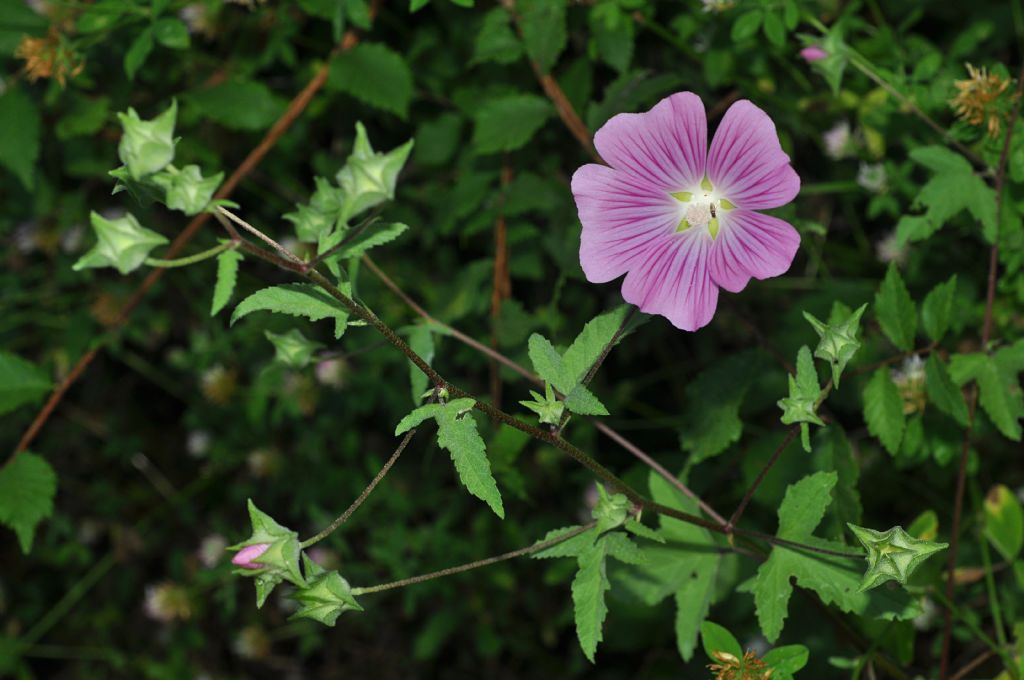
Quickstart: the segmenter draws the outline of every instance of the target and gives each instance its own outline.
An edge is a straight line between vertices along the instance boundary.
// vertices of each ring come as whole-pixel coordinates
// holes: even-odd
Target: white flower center
[[[686,204],[683,214],[683,218],[688,222],[691,227],[702,227],[707,225],[712,218],[711,209],[712,205],[710,202],[694,200]]]
[[[734,205],[716,192],[710,181],[705,177],[699,186],[695,187],[690,191],[672,192],[671,196],[679,203],[679,221],[676,231],[683,232],[693,227],[706,228],[712,239],[717,236],[720,225],[719,221],[725,211],[733,209]]]

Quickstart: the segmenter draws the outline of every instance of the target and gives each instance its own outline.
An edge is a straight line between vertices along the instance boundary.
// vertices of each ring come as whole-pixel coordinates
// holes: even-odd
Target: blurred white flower
[[[720,13],[732,8],[736,4],[735,0],[702,0],[703,11],[707,13]]]
[[[224,556],[227,545],[227,540],[222,536],[218,534],[212,534],[203,538],[197,550],[197,557],[204,567],[209,568],[213,568],[221,561]]]
[[[195,458],[202,458],[206,456],[211,442],[211,437],[209,433],[205,431],[193,431],[188,433],[186,441],[186,449],[190,457]]]
[[[824,133],[823,138],[826,154],[834,160],[839,160],[849,155],[852,139],[851,129],[848,121],[841,121]]]
[[[876,243],[876,255],[880,262],[885,263],[895,262],[897,264],[901,264],[906,260],[909,250],[908,245],[900,243],[894,230]]]
[[[886,189],[887,177],[883,163],[871,164],[861,162],[856,181],[863,188],[874,193],[882,193]]]
[[[325,360],[318,363],[315,368],[315,374],[317,381],[323,385],[336,388],[341,388],[344,384],[348,367],[347,363],[343,358]]]
[[[169,581],[146,586],[143,608],[147,616],[154,620],[167,623],[177,620],[186,620],[190,618],[192,613],[187,590],[182,586]]]

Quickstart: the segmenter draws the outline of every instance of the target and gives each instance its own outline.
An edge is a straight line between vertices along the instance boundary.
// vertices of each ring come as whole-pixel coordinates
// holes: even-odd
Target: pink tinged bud
[[[817,46],[810,46],[801,50],[799,54],[802,58],[808,62],[813,62],[822,60],[828,57],[828,52]]]
[[[270,548],[270,543],[263,543],[250,545],[242,549],[232,558],[231,563],[245,569],[260,569],[265,566],[255,561],[261,556]]]

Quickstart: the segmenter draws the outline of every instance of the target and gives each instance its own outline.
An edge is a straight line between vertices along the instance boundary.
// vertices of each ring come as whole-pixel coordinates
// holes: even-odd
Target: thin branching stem
[[[983,325],[981,335],[981,350],[987,352],[992,330],[992,318],[998,271],[999,231],[1003,208],[1003,191],[1013,132],[1021,111],[1021,97],[1024,92],[1024,65],[1023,63],[1017,81],[1016,96],[999,160],[994,183],[996,207],[995,214],[996,227],[989,259],[988,282]],[[971,438],[978,399],[978,389],[976,384],[970,391],[968,401],[968,422],[965,428],[958,470],[954,506],[954,510],[947,566],[947,578],[945,599],[951,606],[954,599],[955,575],[967,467]],[[939,680],[945,680],[949,677],[952,628],[952,613],[947,606],[944,619]]]
[[[523,432],[535,439],[553,446],[578,462],[599,478],[624,495],[639,509],[646,509],[719,533],[727,533],[724,525],[653,502],[628,484],[588,454],[554,432],[531,425],[483,401],[448,381],[436,371],[397,334],[371,311],[348,296],[317,270],[305,271],[300,268],[297,272],[319,286],[353,314],[373,327],[425,374],[438,390],[446,390],[452,398],[473,398],[475,408],[493,419]],[[857,559],[862,558],[860,554],[836,552],[783,539],[763,533],[733,527],[731,533],[765,541],[773,545],[782,545],[809,552]],[[293,262],[294,255],[283,259],[268,253],[271,257],[258,256],[272,262]],[[263,234],[261,240],[273,244],[277,243]],[[259,231],[246,222],[245,229]],[[261,250],[249,244],[256,251]]]
[[[238,242],[229,240],[209,249],[203,251],[190,256],[174,259],[146,258],[143,263],[153,267],[168,268],[174,268],[187,266],[213,258],[227,250],[238,247]]]
[[[562,535],[515,550],[498,555],[457,566],[374,586],[352,588],[352,594],[357,596],[381,592],[416,584],[472,570],[538,552],[557,545],[588,531],[595,526],[596,522],[590,522]]]

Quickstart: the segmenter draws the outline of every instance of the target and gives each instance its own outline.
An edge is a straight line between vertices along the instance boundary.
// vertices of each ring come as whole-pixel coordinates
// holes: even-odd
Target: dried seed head
[[[953,82],[958,92],[949,102],[958,118],[973,126],[980,127],[984,125],[990,137],[994,138],[998,136],[1004,119],[1007,115],[1008,103],[1005,98],[1001,102],[1001,96],[1009,88],[1010,80],[993,73],[989,73],[985,67],[977,68],[968,62],[966,66],[969,78]]]

